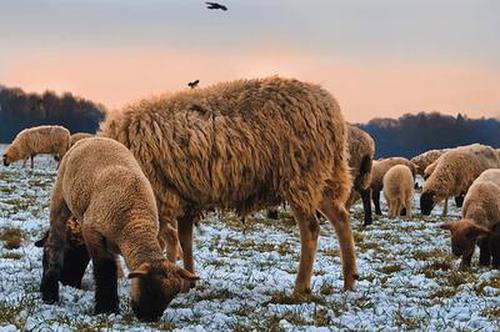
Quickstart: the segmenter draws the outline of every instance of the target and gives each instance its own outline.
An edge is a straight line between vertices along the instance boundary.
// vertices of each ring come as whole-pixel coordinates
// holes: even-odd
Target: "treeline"
[[[47,90],[44,94],[31,93],[27,93],[18,88],[7,88],[0,85],[0,143],[10,143],[17,133],[25,128],[41,125],[62,125],[72,132],[84,132],[95,133],[98,128],[99,124],[105,117],[105,111],[103,106],[82,98],[74,96],[70,93],[66,93],[59,95]]]
[[[500,147],[500,120],[490,118],[470,119],[463,115],[459,114],[455,117],[434,112],[431,113],[405,114],[397,119],[381,118],[374,119],[365,124],[359,124],[359,127],[368,132],[374,139],[376,143],[376,157],[403,156],[409,158],[431,149],[435,149],[453,147],[475,143],[485,144],[498,148]]]

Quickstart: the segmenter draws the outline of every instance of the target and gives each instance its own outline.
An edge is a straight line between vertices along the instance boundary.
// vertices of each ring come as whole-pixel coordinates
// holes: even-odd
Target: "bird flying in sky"
[[[221,4],[214,2],[205,2],[207,6],[208,9],[212,9],[216,10],[219,9],[225,11],[227,11],[227,7]]]

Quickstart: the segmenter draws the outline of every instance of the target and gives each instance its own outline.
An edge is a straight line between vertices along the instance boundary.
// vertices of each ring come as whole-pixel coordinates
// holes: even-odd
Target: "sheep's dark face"
[[[467,219],[463,219],[457,222],[447,223],[440,226],[440,228],[451,231],[451,244],[452,252],[456,257],[465,256],[470,256],[474,251],[477,240],[481,237],[486,236],[491,232],[487,229],[482,227],[475,224],[471,221]]]
[[[3,156],[3,162],[4,166],[9,166],[12,162],[12,160],[6,152]]]
[[[159,320],[168,305],[183,288],[184,282],[189,281],[193,281],[198,279],[195,275],[180,267],[165,260],[154,264],[144,263],[136,270],[130,273],[128,277],[132,279],[131,302],[132,309],[139,320],[149,322]]]
[[[432,192],[423,192],[421,195],[420,199],[420,203],[421,213],[424,215],[430,215],[431,212],[436,203],[435,200],[435,194]]]
[[[465,196],[465,193],[461,193],[460,195],[455,197],[455,202],[457,207],[462,207],[463,205],[464,200]]]

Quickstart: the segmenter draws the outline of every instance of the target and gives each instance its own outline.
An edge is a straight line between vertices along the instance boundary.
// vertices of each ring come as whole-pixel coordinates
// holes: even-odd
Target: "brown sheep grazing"
[[[295,287],[295,294],[303,294],[309,291],[319,232],[319,222],[314,214],[319,210],[330,220],[336,230],[341,250],[345,289],[352,289],[357,275],[353,238],[348,213],[345,208],[351,185],[346,147],[347,129],[338,104],[330,94],[319,86],[291,79],[271,77],[263,79],[241,80],[217,84],[210,87],[189,90],[140,101],[105,121],[101,128],[100,135],[113,138],[127,146],[140,163],[156,194],[160,215],[160,224],[168,245],[167,254],[170,260],[175,260],[176,242],[179,238],[183,250],[184,266],[189,271],[194,272],[192,247],[193,219],[202,211],[213,208],[234,210],[241,215],[277,205],[284,201],[289,203],[298,223],[301,237],[301,255]]]
[[[399,164],[401,165],[396,165],[390,168],[384,176],[383,181],[383,187],[384,195],[387,201],[389,210],[388,215],[390,218],[394,218],[400,214],[402,208],[404,207],[406,213],[406,217],[411,218],[411,212],[414,189],[414,179],[411,171],[407,166]]]
[[[158,240],[159,230],[158,213],[152,188],[132,154],[121,144],[113,140],[104,138],[89,138],[79,142],[72,147],[62,161],[52,194],[50,208],[50,231],[44,246],[44,271],[40,289],[44,301],[50,303],[57,301],[59,297],[58,284],[64,264],[64,255],[67,244],[68,226],[66,222],[72,214],[81,222],[82,234],[93,264],[96,285],[95,298],[95,313],[117,312],[118,308],[116,254],[122,254],[131,272],[128,277],[132,279],[131,292],[131,306],[137,317],[145,322],[159,319],[168,304],[182,288],[185,280],[190,281],[197,279],[193,274],[175,265],[165,258]]]
[[[490,168],[496,168],[500,167],[500,159],[492,148],[484,145],[474,144],[475,145],[457,148],[447,152],[438,159],[437,165],[434,171],[424,184],[420,200],[420,205],[422,214],[429,215],[436,204],[453,196],[458,196],[467,191],[475,179],[484,171]]]
[[[487,266],[491,264],[496,268],[500,268],[500,169],[491,169],[484,172],[474,182],[471,186],[465,198],[462,214],[463,218],[457,222],[445,223],[440,227],[450,231],[452,236],[452,252],[457,256],[462,256],[461,266],[470,266],[476,243],[480,246],[480,255],[479,259],[480,265]]]
[[[361,197],[363,203],[364,213],[364,225],[366,226],[372,224],[372,213],[370,195],[370,185],[372,178],[372,165],[375,152],[375,145],[374,141],[370,135],[364,131],[354,126],[348,126],[348,136],[349,164],[353,181],[353,185],[350,196],[346,204],[348,209],[356,202],[359,196]]]
[[[416,165],[417,169],[417,173],[425,178],[425,171],[428,166],[432,164],[437,160],[440,159],[438,158],[450,149],[433,149],[435,150],[430,150],[423,153],[412,158],[410,161]]]
[[[82,139],[93,137],[94,135],[87,133],[82,132],[78,132],[73,134],[70,136],[70,146],[72,146],[77,142]]]
[[[404,165],[408,167],[411,171],[414,180],[416,177],[417,171],[417,167],[413,163],[407,159],[402,157],[392,157],[390,158],[382,159],[373,161],[372,172],[372,179],[371,183],[372,199],[375,206],[375,213],[378,215],[382,215],[380,207],[380,192],[383,188],[383,180],[384,176],[390,168],[396,165]]]
[[[3,162],[5,166],[7,166],[16,161],[21,160],[25,161],[27,158],[31,158],[31,170],[34,166],[34,157],[39,154],[47,154],[54,155],[56,160],[60,161],[70,146],[70,134],[68,130],[61,126],[52,126],[46,125],[25,129],[18,133],[14,139],[11,145],[8,146],[3,155]]]

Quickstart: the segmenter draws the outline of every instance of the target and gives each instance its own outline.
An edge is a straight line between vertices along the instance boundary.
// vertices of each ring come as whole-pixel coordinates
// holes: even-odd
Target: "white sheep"
[[[411,216],[412,201],[414,190],[414,178],[409,167],[399,164],[401,165],[396,165],[390,168],[384,176],[383,181],[383,191],[388,204],[389,211],[388,215],[392,218],[399,216],[402,208],[404,207],[406,211],[406,217],[410,218]]]

